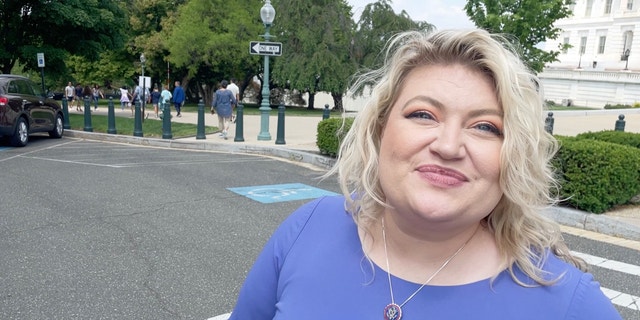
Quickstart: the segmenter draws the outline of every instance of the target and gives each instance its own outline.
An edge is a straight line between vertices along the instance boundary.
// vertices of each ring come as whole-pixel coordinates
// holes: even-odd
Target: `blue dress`
[[[237,302],[230,319],[256,320],[269,319],[383,319],[383,308],[391,302],[386,272],[365,259],[354,221],[344,210],[344,197],[336,196],[317,199],[301,207],[285,220],[272,236],[259,256],[241,289]],[[426,286],[402,308],[402,320],[423,319],[581,319],[622,319],[590,274],[582,272],[552,255],[548,258],[544,269],[556,275],[564,272],[565,276],[554,286],[526,288],[515,283],[507,271],[500,273],[492,284],[488,279],[469,284],[450,286]],[[421,285],[392,277],[394,293],[398,304],[409,296]],[[518,270],[518,277],[532,283],[523,273]]]

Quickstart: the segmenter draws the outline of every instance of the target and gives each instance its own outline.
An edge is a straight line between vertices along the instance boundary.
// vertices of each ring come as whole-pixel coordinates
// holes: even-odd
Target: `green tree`
[[[477,26],[493,33],[500,33],[513,37],[509,40],[521,50],[522,59],[533,71],[540,72],[548,62],[557,61],[557,57],[567,46],[562,44],[557,51],[545,51],[535,46],[549,39],[555,39],[562,30],[553,26],[556,21],[570,16],[569,6],[574,0],[468,0],[465,6],[466,13]]]
[[[380,0],[374,3],[367,4],[364,9],[357,24],[357,32],[355,32],[355,44],[353,48],[353,55],[360,66],[369,67],[374,67],[381,63],[381,52],[385,44],[391,36],[399,32],[409,30],[433,30],[434,26],[426,22],[413,21],[405,10],[396,15],[391,6],[391,0]]]
[[[5,0],[1,2],[0,19],[0,71],[9,74],[18,63],[27,71],[38,69],[36,58],[36,54],[40,52],[44,53],[47,71],[60,74],[66,71],[65,60],[69,53],[93,59],[98,57],[99,53],[106,49],[121,47],[124,39],[122,31],[125,25],[124,13],[116,0],[74,0],[62,1],[40,0]]]
[[[403,31],[412,30],[421,30],[430,31],[436,28],[428,22],[416,21],[412,20],[406,11],[404,10],[397,14],[393,10],[390,0],[380,0],[374,3],[367,4],[364,9],[357,24],[353,44],[351,51],[352,56],[361,68],[369,69],[378,67],[382,62],[383,55],[381,53],[386,43],[393,35]],[[364,88],[357,88],[356,94],[361,94]]]
[[[170,31],[164,45],[168,53],[167,60],[177,68],[183,68],[185,73],[183,80],[185,87],[190,80],[196,82],[191,87],[196,88],[208,106],[217,82],[232,77],[243,79],[251,78],[259,69],[259,57],[249,55],[249,42],[257,37],[260,33],[261,25],[259,15],[261,0],[234,1],[210,0],[190,0],[178,8],[174,24],[170,27],[164,26]]]
[[[284,44],[282,56],[274,60],[272,76],[273,82],[282,87],[286,86],[299,91],[309,93],[309,108],[314,109],[314,96],[318,91],[330,92],[334,101],[334,108],[342,110],[342,98],[347,89],[349,78],[356,68],[354,61],[350,55],[350,50],[354,24],[352,18],[350,7],[345,0],[283,0],[273,3],[276,13],[273,30],[276,37],[273,41],[280,41]]]
[[[177,20],[179,12],[178,8],[185,4],[188,0],[129,0],[128,7],[131,14],[129,20],[130,43],[125,52],[129,55],[129,61],[133,61],[137,70],[141,70],[139,60],[140,53],[144,53],[146,58],[145,69],[145,75],[151,77],[154,83],[165,83],[168,77],[167,72],[169,60],[169,53],[165,39],[169,37]],[[178,75],[178,79],[182,80],[183,75],[187,73],[185,68],[174,68],[173,75]]]

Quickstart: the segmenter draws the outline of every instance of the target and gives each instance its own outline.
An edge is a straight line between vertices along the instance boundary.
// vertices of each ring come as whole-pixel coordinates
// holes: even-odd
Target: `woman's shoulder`
[[[301,206],[288,216],[283,223],[279,226],[274,235],[278,236],[287,235],[296,238],[303,233],[307,234],[312,233],[314,234],[319,231],[325,233],[335,228],[340,224],[354,224],[353,220],[345,209],[345,201],[343,196],[324,196],[308,202]]]

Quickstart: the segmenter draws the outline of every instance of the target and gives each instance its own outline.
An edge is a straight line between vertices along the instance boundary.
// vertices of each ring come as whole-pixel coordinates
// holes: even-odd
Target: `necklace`
[[[391,274],[387,249],[387,245],[384,218],[381,219],[382,226],[382,232],[388,279],[391,299],[391,303],[386,306],[383,311],[384,320],[401,320],[402,316],[402,307],[424,288],[427,284],[455,258],[464,248],[473,237],[477,231],[477,228],[469,239],[440,266],[424,283],[405,300],[399,305],[395,303],[391,278]]]

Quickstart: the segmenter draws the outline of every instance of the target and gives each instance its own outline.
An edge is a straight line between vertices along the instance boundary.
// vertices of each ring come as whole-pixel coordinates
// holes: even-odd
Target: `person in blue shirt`
[[[227,89],[228,85],[228,80],[222,80],[221,83],[220,88],[215,92],[213,96],[211,109],[212,113],[217,113],[218,117],[218,126],[221,130],[220,137],[226,140],[227,139],[228,131],[232,118],[233,106],[237,103],[236,96],[233,91]]]
[[[558,225],[540,214],[540,209],[556,204],[552,189],[558,186],[550,162],[557,148],[557,142],[544,128],[544,105],[538,79],[523,63],[507,40],[482,30],[444,30],[431,33],[414,31],[398,34],[389,41],[383,66],[362,75],[353,87],[373,86],[371,98],[358,114],[340,146],[337,163],[324,177],[336,175],[344,195],[319,198],[301,207],[285,220],[268,241],[247,276],[230,319],[383,319],[387,320],[438,319],[622,319],[591,274],[587,273],[585,262],[574,256],[564,242]]]
[[[155,118],[158,118],[159,116],[159,106],[161,97],[161,93],[156,85],[154,88],[152,92],[151,93],[151,102],[154,108]]]
[[[185,100],[185,93],[183,89],[180,85],[180,81],[175,81],[175,87],[173,93],[173,98],[174,106],[176,110],[177,114],[176,115],[177,117],[181,117],[181,108]]]

